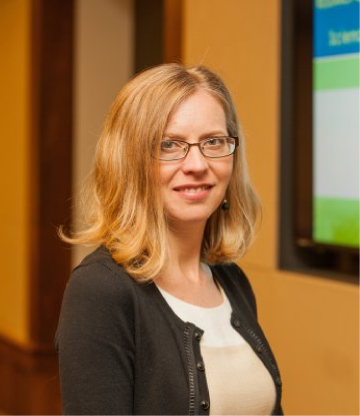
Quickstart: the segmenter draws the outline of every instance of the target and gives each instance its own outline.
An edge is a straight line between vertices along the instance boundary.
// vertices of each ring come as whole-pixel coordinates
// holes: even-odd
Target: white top
[[[221,288],[223,304],[213,308],[205,308],[190,304],[177,298],[158,287],[161,293],[169,305],[178,317],[185,322],[190,322],[205,331],[200,343],[201,353],[205,366],[206,376],[210,397],[210,415],[270,415],[274,407],[276,393],[273,381],[268,371],[262,362],[249,345],[231,325],[230,320],[232,308],[225,294]]]

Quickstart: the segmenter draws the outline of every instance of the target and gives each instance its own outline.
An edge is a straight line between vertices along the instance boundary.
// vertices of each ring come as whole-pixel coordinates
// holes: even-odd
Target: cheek
[[[174,175],[175,171],[174,167],[169,164],[165,165],[160,165],[159,173],[160,181],[161,186],[166,186],[171,180]]]
[[[165,184],[168,180],[168,176],[169,176],[166,166],[160,165],[159,172],[159,176],[161,185]]]
[[[219,175],[224,182],[224,185],[228,185],[230,181],[233,171],[233,162],[232,160],[225,164],[221,167],[221,171],[219,171]]]

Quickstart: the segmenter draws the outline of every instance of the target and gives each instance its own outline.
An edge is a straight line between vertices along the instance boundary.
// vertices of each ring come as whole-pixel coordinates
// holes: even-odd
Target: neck
[[[169,260],[163,274],[167,274],[171,271],[171,275],[179,274],[188,276],[192,280],[200,280],[203,274],[200,261],[202,244],[205,227],[206,223],[200,223],[198,224],[192,224],[188,227],[181,225],[169,227]]]
[[[188,261],[190,259],[196,259],[199,261],[201,253],[201,249],[202,245],[205,227],[206,223],[195,223],[187,227],[182,225],[174,226],[169,227],[169,246],[170,256],[178,259],[180,263]]]
[[[175,227],[173,223],[169,233],[169,260],[160,275],[156,282],[157,285],[172,295],[189,303],[204,307],[213,307],[222,304],[222,296],[215,282],[208,266],[200,262],[205,223],[192,224],[187,227],[183,225]]]

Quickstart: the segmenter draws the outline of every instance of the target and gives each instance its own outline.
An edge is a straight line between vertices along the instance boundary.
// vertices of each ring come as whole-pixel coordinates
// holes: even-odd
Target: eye
[[[174,140],[163,140],[161,143],[161,151],[164,152],[172,152],[180,150],[183,148],[181,142]]]
[[[208,139],[207,139],[204,144],[204,146],[213,148],[223,146],[225,142],[224,138],[218,137],[213,137]]]

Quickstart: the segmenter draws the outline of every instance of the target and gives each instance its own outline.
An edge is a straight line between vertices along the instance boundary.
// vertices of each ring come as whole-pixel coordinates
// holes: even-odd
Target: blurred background
[[[313,164],[314,117],[313,90],[313,16],[315,7],[324,8],[334,2],[302,0],[0,0],[0,123],[1,127],[0,180],[1,198],[0,279],[0,412],[4,414],[61,414],[56,352],[53,343],[63,292],[71,269],[86,253],[86,249],[70,248],[57,238],[57,226],[75,224],[79,217],[76,196],[89,172],[95,146],[105,116],[117,92],[132,75],[149,66],[164,62],[181,62],[187,65],[204,64],[221,75],[234,97],[245,135],[250,175],[263,203],[263,217],[259,237],[249,253],[240,262],[250,279],[257,297],[259,318],[277,357],[283,380],[283,408],[287,415],[359,415],[359,303],[358,280],[358,217],[351,229],[357,236],[350,244],[318,238],[312,228],[316,221],[313,195],[315,168]],[[358,171],[345,182],[358,183]],[[356,72],[352,83],[360,86]],[[339,153],[339,160],[347,157]]]

